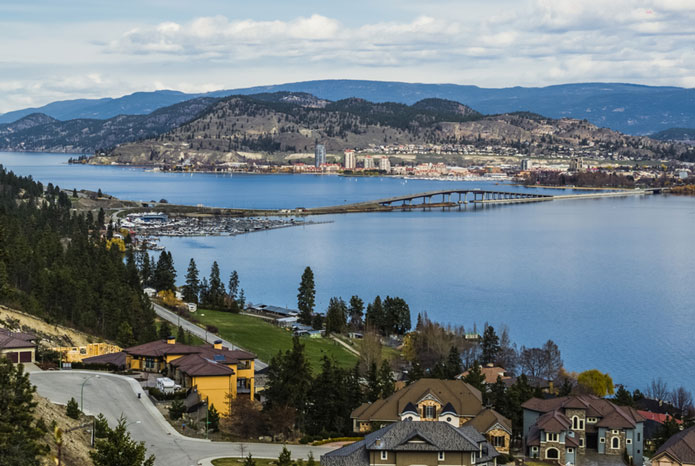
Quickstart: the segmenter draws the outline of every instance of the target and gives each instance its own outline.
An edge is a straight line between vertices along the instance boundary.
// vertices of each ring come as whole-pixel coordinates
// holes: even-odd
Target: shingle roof
[[[498,424],[502,426],[504,430],[508,432],[511,436],[512,430],[511,421],[494,410],[492,409],[486,409],[480,413],[473,419],[467,423],[476,428],[480,432],[486,432],[496,425]]]
[[[167,343],[167,340],[157,340],[128,348],[123,349],[128,354],[136,356],[157,357],[162,357],[168,355],[181,355],[199,353],[201,349],[198,347],[176,343],[171,344]]]
[[[85,364],[111,364],[117,367],[125,367],[126,363],[126,353],[122,351],[118,352],[112,353],[85,358],[81,361]]]
[[[569,396],[546,399],[532,398],[522,404],[524,409],[545,413],[562,409],[586,409],[586,416],[602,418],[596,425],[600,427],[604,427],[620,429],[625,428],[634,428],[638,422],[643,422],[644,418],[633,408],[618,406],[607,400],[591,395],[581,395],[577,396]]]
[[[208,359],[198,354],[191,354],[173,360],[170,364],[189,376],[194,376],[198,377],[203,376],[226,376],[235,374],[234,370],[223,363],[219,363]]]
[[[423,378],[396,392],[388,398],[378,400],[368,405],[363,405],[351,412],[351,417],[363,421],[385,421],[396,422],[409,404],[416,405],[423,397],[430,396],[436,398],[443,404],[451,403],[457,414],[471,417],[477,415],[482,409],[482,396],[480,391],[460,380],[446,380]]]
[[[447,402],[447,403],[444,407],[441,412],[441,414],[448,413],[457,414],[455,409],[451,403],[452,402]]]
[[[535,422],[538,428],[547,432],[559,433],[570,429],[571,424],[568,418],[558,410],[554,410],[543,415]]]
[[[488,453],[484,456],[486,461],[499,455],[496,451],[474,427],[468,426],[457,428],[445,422],[413,422],[405,421],[391,424],[366,436],[364,440],[323,455],[321,459],[321,464],[327,466],[360,466],[369,464],[368,451],[387,451],[406,452],[410,451],[425,452],[479,451],[479,444],[483,442],[483,449]]]
[[[695,425],[678,433],[669,438],[657,451],[652,458],[652,462],[664,455],[668,455],[682,464],[695,464]]]
[[[0,335],[0,349],[6,349],[35,348],[36,344],[21,338],[18,338],[13,335]]]
[[[37,337],[35,334],[27,332],[14,332],[5,328],[0,328],[0,337],[5,336],[11,336],[22,340],[29,341],[33,341],[37,339]]]

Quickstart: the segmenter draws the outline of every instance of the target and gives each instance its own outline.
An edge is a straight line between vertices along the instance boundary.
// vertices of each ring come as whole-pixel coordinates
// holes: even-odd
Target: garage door
[[[28,363],[32,362],[32,352],[28,351],[29,352],[21,352],[20,355],[20,362],[24,363]]]
[[[4,354],[6,355],[6,356],[11,362],[16,363],[18,362],[18,353],[16,352],[9,352]]]

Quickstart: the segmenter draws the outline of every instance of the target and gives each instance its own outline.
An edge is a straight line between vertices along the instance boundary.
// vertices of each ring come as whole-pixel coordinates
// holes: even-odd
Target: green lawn
[[[219,330],[219,335],[225,339],[245,349],[254,353],[265,362],[269,362],[271,358],[279,352],[291,348],[293,335],[290,331],[276,326],[257,317],[235,314],[227,312],[204,310],[199,310],[195,316],[202,323],[216,326]],[[334,359],[341,367],[353,368],[358,358],[335,342],[324,338],[315,339],[307,337],[301,337],[301,341],[305,346],[306,355],[314,371],[320,366],[321,357],[325,354]]]
[[[243,459],[239,458],[223,458],[219,459],[212,460],[212,464],[215,466],[238,466],[243,465]],[[254,458],[256,466],[272,466],[276,465],[275,460],[267,459],[258,459]]]

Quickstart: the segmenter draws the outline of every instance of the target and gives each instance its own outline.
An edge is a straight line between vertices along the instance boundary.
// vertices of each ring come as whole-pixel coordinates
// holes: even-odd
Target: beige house
[[[14,363],[33,363],[36,359],[36,336],[32,334],[20,332],[13,332],[0,327],[0,356],[7,358]]]
[[[511,439],[511,423],[508,419],[491,409],[483,409],[481,392],[475,388],[461,380],[447,380],[423,378],[402,389],[385,399],[380,399],[372,403],[364,403],[351,413],[354,431],[362,433],[372,431],[400,421],[443,422],[455,427],[460,427],[470,422],[480,432],[487,436],[488,441],[500,452],[508,453]]]
[[[486,438],[470,424],[458,428],[444,421],[424,422],[401,421],[394,423],[367,435],[360,441],[323,455],[320,460],[321,466],[373,466],[377,465],[400,466],[416,465],[421,466],[496,466],[496,458],[499,454],[494,447],[487,442]]]
[[[653,466],[690,466],[695,465],[695,425],[678,433],[667,440],[657,451],[652,458],[651,462]]]

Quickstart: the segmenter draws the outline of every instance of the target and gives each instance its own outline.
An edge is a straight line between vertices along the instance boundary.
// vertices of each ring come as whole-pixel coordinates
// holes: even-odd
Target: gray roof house
[[[470,425],[455,427],[449,423],[440,421],[426,422],[400,421],[389,425],[368,435],[362,440],[326,454],[322,456],[320,462],[322,466],[358,466],[381,465],[399,465],[414,464],[426,466],[435,466],[441,464],[456,466],[496,466],[496,458],[499,454],[483,435]]]

